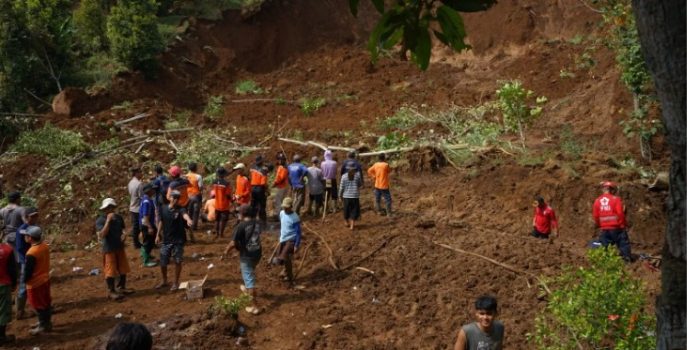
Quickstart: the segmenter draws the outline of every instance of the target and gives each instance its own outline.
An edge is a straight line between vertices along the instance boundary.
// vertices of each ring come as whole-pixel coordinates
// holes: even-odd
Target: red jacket
[[[558,228],[558,224],[554,210],[550,206],[545,204],[545,208],[541,208],[538,206],[534,208],[534,226],[537,231],[542,234],[549,234],[552,228]]]
[[[9,244],[3,243],[0,246],[0,285],[7,286],[14,285],[16,281],[16,275],[14,271],[15,267],[13,263],[15,258],[14,256],[12,247]],[[23,236],[17,238],[22,239],[25,237]]]
[[[626,228],[626,222],[623,204],[621,198],[618,197],[609,193],[604,193],[596,199],[593,205],[593,218],[597,226],[604,230],[611,229]]]

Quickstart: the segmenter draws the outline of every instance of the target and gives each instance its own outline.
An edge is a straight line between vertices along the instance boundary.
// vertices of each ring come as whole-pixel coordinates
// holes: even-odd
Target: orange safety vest
[[[31,289],[39,287],[49,281],[50,261],[50,254],[48,245],[44,242],[31,246],[26,255],[34,257],[36,262],[31,279],[26,282],[27,289]]]
[[[199,181],[200,176],[195,173],[191,172],[186,175],[186,177],[189,183],[189,185],[187,189],[187,195],[190,196],[195,196],[200,194]]]
[[[242,175],[238,175],[236,182],[236,196],[238,196],[237,203],[240,205],[249,204],[251,200],[251,186],[250,182],[246,177]]]
[[[251,168],[250,171],[250,180],[251,186],[266,186],[267,184],[267,176],[262,173],[263,172],[256,168]]]
[[[215,210],[222,211],[226,211],[230,210],[231,198],[231,193],[232,191],[230,185],[227,180],[221,179],[217,179],[212,187],[215,193],[214,204]]]

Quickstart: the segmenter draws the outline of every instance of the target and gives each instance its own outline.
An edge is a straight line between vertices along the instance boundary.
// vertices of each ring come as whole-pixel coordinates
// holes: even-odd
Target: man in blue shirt
[[[19,277],[18,286],[15,304],[16,308],[16,317],[18,320],[26,318],[25,307],[27,299],[26,282],[24,275],[24,268],[26,261],[26,254],[30,247],[30,244],[26,243],[23,239],[18,239],[15,244],[15,253],[20,272]],[[24,222],[17,230],[17,234],[19,237],[19,231],[24,230],[28,227],[37,225],[38,223],[39,214],[37,208],[27,208],[24,214]]]
[[[156,209],[160,209],[160,208],[164,203],[164,198],[166,197],[168,186],[169,188],[170,180],[164,173],[164,169],[159,165],[155,166],[156,177],[152,181],[153,187],[155,191],[155,203]],[[156,210],[156,222],[159,222],[158,215],[159,210]]]
[[[285,279],[288,283],[289,287],[293,287],[294,283],[293,265],[292,262],[294,253],[300,246],[302,235],[300,218],[292,209],[293,199],[288,197],[283,200],[281,207],[283,210],[279,213],[280,219],[280,244],[275,256],[272,261],[273,265],[285,265]]]
[[[153,197],[155,193],[155,189],[152,184],[148,183],[143,188],[144,195],[142,197],[139,209],[139,221],[141,225],[142,238],[143,244],[140,250],[140,254],[145,267],[154,267],[157,265],[152,259],[151,252],[155,245],[156,226],[155,213],[155,203]]]
[[[293,157],[293,163],[288,165],[289,178],[289,182],[292,190],[293,202],[292,208],[295,213],[300,214],[300,211],[304,204],[305,194],[305,177],[307,177],[308,172],[306,167],[301,162],[301,155],[295,154]]]

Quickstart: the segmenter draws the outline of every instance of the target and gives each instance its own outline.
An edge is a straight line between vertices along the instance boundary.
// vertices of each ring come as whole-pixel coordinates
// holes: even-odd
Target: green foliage
[[[250,304],[252,300],[251,296],[247,294],[242,294],[236,298],[227,298],[223,296],[217,296],[215,299],[215,303],[214,305],[215,309],[234,319],[236,318],[240,310]]]
[[[392,115],[380,120],[378,124],[379,128],[383,130],[392,130],[396,129],[401,130],[406,130],[411,129],[426,120],[421,119],[417,113],[411,108],[403,106]]]
[[[568,40],[569,43],[573,45],[577,45],[581,44],[584,40],[585,39],[583,35],[580,34],[576,34],[575,36]]]
[[[35,198],[27,196],[23,193],[22,194],[20,200],[20,206],[27,207],[37,207],[37,201]],[[7,196],[0,198],[0,208],[7,206],[9,203]]]
[[[255,94],[260,94],[264,93],[264,90],[258,86],[254,80],[245,80],[237,82],[235,89],[235,93],[240,95]]]
[[[630,276],[616,250],[599,248],[588,251],[587,256],[590,267],[569,268],[552,281],[553,290],[547,306],[536,318],[535,333],[529,335],[530,341],[535,343],[538,349],[550,350],[589,348],[593,349],[644,350],[655,348],[655,318],[644,311],[646,303],[644,289],[640,281]]]
[[[325,98],[302,98],[299,103],[302,113],[307,116],[311,115],[322,107],[326,105],[326,101]]]
[[[80,86],[89,86],[94,89],[108,89],[111,85],[112,77],[122,72],[128,71],[128,68],[110,56],[107,52],[99,51],[100,52],[95,52],[84,61],[81,69],[75,72],[73,78]]]
[[[223,100],[223,95],[217,96],[210,96],[207,104],[204,111],[205,116],[209,119],[212,120],[218,119],[224,115]]]
[[[20,135],[16,142],[10,149],[21,153],[41,155],[54,159],[58,159],[71,156],[89,149],[88,145],[83,139],[81,134],[76,132],[61,129],[49,124],[45,124],[42,128],[30,131],[24,132]]]
[[[369,38],[368,47],[370,51],[372,63],[375,63],[381,52],[392,48],[400,42],[404,53],[410,51],[412,60],[423,70],[427,69],[430,60],[432,44],[431,33],[440,41],[454,50],[459,52],[470,47],[464,42],[466,35],[463,22],[459,12],[471,12],[484,11],[494,4],[495,0],[473,0],[469,1],[449,0],[438,2],[427,0],[389,2],[388,6],[381,0],[372,0],[373,5],[382,16],[374,28]],[[359,0],[349,0],[350,11],[356,16],[358,8]]]
[[[73,24],[75,28],[77,38],[80,44],[87,52],[93,51],[101,51],[108,48],[106,32],[106,21],[105,10],[102,6],[102,0],[81,0],[79,6],[73,13]]]
[[[576,77],[575,73],[569,71],[565,69],[561,69],[559,75],[560,78],[574,78]]]
[[[580,159],[584,151],[584,147],[576,140],[572,129],[569,125],[565,125],[562,129],[560,136],[560,147],[564,154],[572,158],[576,159]]]
[[[186,17],[177,15],[171,15],[173,16],[158,17],[158,30],[163,41],[167,45],[173,42],[177,39],[179,35],[183,34],[189,26],[189,21],[186,20]]]
[[[381,136],[377,140],[377,145],[380,150],[385,150],[394,148],[399,147],[407,146],[410,141],[405,133],[390,132],[386,134]]]
[[[225,138],[230,136],[226,130],[219,129],[215,130],[211,129],[207,129],[192,135],[186,142],[179,146],[179,150],[175,162],[182,164],[186,164],[193,162],[203,164],[207,173],[213,173],[218,167],[222,166],[230,160],[234,155],[239,156],[245,155],[244,153],[232,150],[230,144],[219,142],[216,138]]]
[[[165,129],[168,130],[176,129],[180,128],[184,128],[188,126],[190,117],[192,116],[192,112],[188,110],[184,110],[176,113],[167,120],[164,125]]]
[[[508,131],[518,131],[524,148],[525,144],[525,139],[523,130],[542,114],[542,105],[548,100],[544,97],[537,97],[533,104],[532,99],[534,92],[523,87],[521,82],[517,80],[507,81],[502,83],[500,88],[496,92],[498,99],[498,106],[502,113],[504,128]]]
[[[112,56],[129,68],[142,70],[146,73],[151,73],[155,71],[156,62],[155,58],[165,46],[158,30],[158,20],[156,16],[158,5],[155,0],[119,0],[116,5],[112,7],[107,22],[107,35]]]

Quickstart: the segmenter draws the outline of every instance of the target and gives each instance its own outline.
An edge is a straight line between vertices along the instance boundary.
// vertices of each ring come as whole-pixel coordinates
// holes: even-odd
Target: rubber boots
[[[15,301],[16,307],[16,319],[19,320],[26,318],[25,310],[26,302],[27,301],[26,297],[20,297],[18,296]]]
[[[148,267],[153,267],[157,265],[156,263],[151,260],[152,259],[149,253],[146,251],[145,247],[141,247],[140,252],[141,258],[143,262],[143,266]]]

